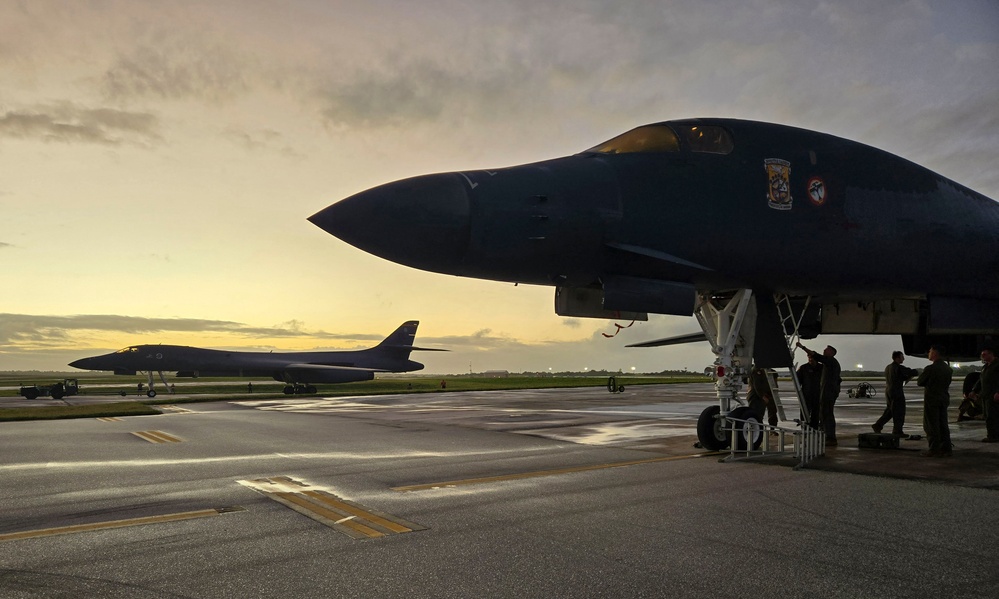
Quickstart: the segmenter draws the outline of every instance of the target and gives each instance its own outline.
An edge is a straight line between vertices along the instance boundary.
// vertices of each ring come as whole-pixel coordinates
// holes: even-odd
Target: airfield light
[[[863,367],[863,365],[862,364],[858,364],[855,366],[859,369],[862,369]]]
[[[954,363],[953,366],[955,368],[960,368],[961,366],[961,364],[959,363]]]
[[[636,369],[637,368],[633,366],[629,369],[632,371],[635,371]]]

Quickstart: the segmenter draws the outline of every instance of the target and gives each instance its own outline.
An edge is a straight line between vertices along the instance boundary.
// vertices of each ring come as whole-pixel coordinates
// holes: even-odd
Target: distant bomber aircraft
[[[406,372],[420,370],[425,366],[409,359],[410,351],[447,351],[413,347],[419,321],[407,321],[376,346],[366,350],[313,352],[248,352],[216,350],[174,345],[145,345],[131,346],[110,354],[84,358],[68,364],[78,369],[112,371],[119,375],[134,375],[138,372],[147,372],[149,380],[148,397],[155,397],[152,372],[158,372],[162,383],[167,384],[162,372],[176,372],[177,377],[269,377],[289,384],[283,389],[286,394],[315,393],[317,389],[310,383],[338,383],[371,380],[376,372]]]
[[[931,343],[945,344],[953,358],[977,356],[980,347],[999,333],[999,203],[898,156],[857,142],[799,128],[742,120],[706,118],[663,122],[639,127],[576,155],[509,168],[425,175],[382,185],[340,201],[309,217],[314,224],[360,249],[415,268],[461,276],[555,286],[555,311],[564,316],[645,319],[648,313],[696,316],[704,334],[651,342],[654,346],[707,337],[716,356],[714,369],[719,405],[704,411],[698,426],[699,439],[709,449],[728,445],[718,423],[729,412],[753,360],[762,368],[791,367],[794,341],[822,334],[900,334],[906,354],[924,357]]]

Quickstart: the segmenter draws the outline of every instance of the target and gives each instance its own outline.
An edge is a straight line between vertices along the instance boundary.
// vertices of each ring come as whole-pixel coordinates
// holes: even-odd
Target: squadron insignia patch
[[[820,205],[824,204],[826,197],[826,187],[823,180],[819,177],[811,177],[807,183],[807,192],[810,200],[816,205]]]
[[[769,183],[768,196],[768,204],[771,208],[779,210],[791,210],[793,199],[790,192],[790,162],[782,159],[771,158],[764,161]]]

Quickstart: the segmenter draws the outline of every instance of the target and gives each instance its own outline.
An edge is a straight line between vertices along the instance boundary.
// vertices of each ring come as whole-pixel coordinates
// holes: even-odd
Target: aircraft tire
[[[151,398],[155,398],[157,394],[156,390],[150,389],[147,392],[147,397]]]
[[[717,404],[707,408],[700,414],[697,424],[697,434],[699,442],[703,448],[711,451],[717,451],[726,449],[730,446],[730,441],[729,437],[723,429],[724,420],[716,417],[720,412],[720,408]]]
[[[625,388],[623,385],[619,385],[617,389],[618,392],[624,392]]]
[[[736,434],[736,450],[745,450],[750,441],[753,450],[759,449],[762,443],[765,430],[761,422],[755,411],[747,406],[743,406],[735,409],[730,412],[730,417],[748,421],[745,423],[739,422],[733,424],[737,427]]]
[[[287,395],[293,395],[295,391],[294,387],[290,385],[286,385],[283,390],[283,393]]]

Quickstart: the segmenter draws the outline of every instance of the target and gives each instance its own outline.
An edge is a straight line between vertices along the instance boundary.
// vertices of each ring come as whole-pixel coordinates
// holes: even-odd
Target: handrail
[[[722,430],[730,432],[730,454],[721,461],[745,460],[767,456],[784,455],[792,455],[799,461],[794,470],[802,468],[818,457],[825,454],[825,432],[798,421],[799,428],[795,429],[772,426],[755,419],[742,419],[727,417]],[[738,448],[746,424],[758,429],[763,436],[759,448],[753,449],[752,443],[746,442],[743,449]],[[771,438],[777,436],[776,440]]]

